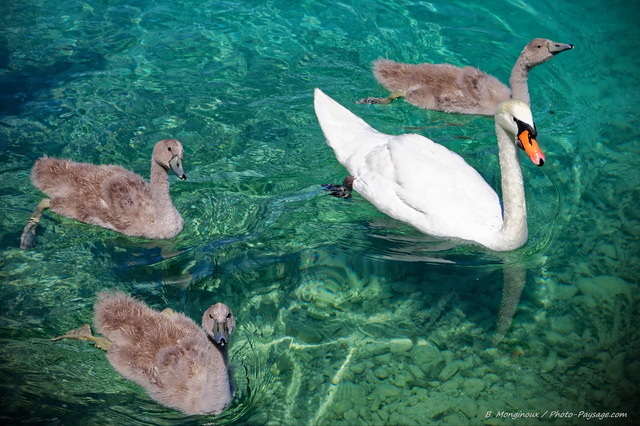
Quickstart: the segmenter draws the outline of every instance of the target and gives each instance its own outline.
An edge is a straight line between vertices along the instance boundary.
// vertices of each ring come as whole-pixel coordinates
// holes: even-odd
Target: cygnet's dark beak
[[[563,51],[573,49],[575,45],[569,44],[557,43],[553,43],[548,45],[548,49],[550,53],[554,55]]]
[[[173,172],[177,175],[179,179],[184,180],[188,179],[187,178],[182,168],[181,159],[176,155],[172,157],[173,158],[169,161],[169,165]]]
[[[213,339],[216,344],[223,346],[229,343],[229,332],[226,321],[224,322],[219,322],[215,321],[212,331]]]

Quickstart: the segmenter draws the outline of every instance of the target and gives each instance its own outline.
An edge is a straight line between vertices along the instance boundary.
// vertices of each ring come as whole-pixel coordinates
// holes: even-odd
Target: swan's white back
[[[420,135],[408,134],[396,136],[380,133],[318,89],[315,89],[315,110],[328,144],[333,148],[337,159],[354,178],[353,186],[356,191],[387,215],[410,224],[423,232],[431,235],[473,241],[491,247],[492,243],[503,224],[502,211],[498,196],[482,177],[457,154],[438,144]]]

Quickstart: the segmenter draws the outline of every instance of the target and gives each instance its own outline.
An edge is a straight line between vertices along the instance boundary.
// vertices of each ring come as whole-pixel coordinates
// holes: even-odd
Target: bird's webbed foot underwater
[[[108,350],[112,342],[107,339],[103,337],[93,335],[89,324],[85,324],[77,329],[74,329],[61,336],[56,337],[49,340],[55,341],[63,339],[73,339],[85,341],[90,341],[97,347],[103,350]]]
[[[353,185],[352,187],[354,178],[351,176],[347,176],[344,180],[342,185],[328,184],[323,184],[322,188],[330,193],[330,195],[339,198],[344,198],[346,199],[351,197],[352,193]]]

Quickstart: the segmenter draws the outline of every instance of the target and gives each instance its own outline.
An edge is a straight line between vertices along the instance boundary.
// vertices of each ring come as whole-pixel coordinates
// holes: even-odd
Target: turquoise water
[[[585,1],[575,5],[546,1],[395,1],[341,2],[125,0],[82,1],[6,0],[0,4],[0,140],[3,158],[0,183],[0,372],[2,420],[34,424],[388,424],[635,424],[640,376],[640,337],[637,330],[640,274],[639,74],[637,2]],[[321,192],[319,184],[340,181],[346,173],[325,143],[312,108],[313,88],[319,88],[386,133],[419,132],[460,153],[495,186],[499,178],[492,120],[486,117],[450,115],[422,110],[400,100],[385,106],[355,105],[364,96],[387,96],[371,75],[370,62],[381,56],[405,62],[441,62],[477,66],[504,81],[523,46],[536,36],[577,46],[532,71],[529,80],[534,116],[547,161],[543,169],[523,161],[531,235],[525,247],[504,255],[436,240],[384,216],[360,196],[340,201]],[[222,301],[233,309],[238,325],[230,350],[238,391],[230,409],[220,416],[187,417],[159,405],[113,370],[101,351],[86,342],[48,340],[91,320],[96,291],[120,288],[159,309],[169,306],[197,319],[211,303]],[[28,181],[32,163],[43,154],[90,162],[120,164],[148,178],[150,152],[156,140],[175,137],[184,143],[186,182],[172,178],[171,195],[186,224],[183,232],[171,241],[136,240],[45,212],[35,250],[18,250],[19,233],[42,195]],[[579,412],[627,415],[620,419],[589,420]],[[495,417],[500,413],[545,416],[539,419]]]

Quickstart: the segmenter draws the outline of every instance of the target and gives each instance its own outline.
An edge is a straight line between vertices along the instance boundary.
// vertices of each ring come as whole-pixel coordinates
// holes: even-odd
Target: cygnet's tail
[[[149,318],[153,317],[151,309],[142,302],[126,295],[124,292],[119,291],[117,292],[102,292],[98,293],[97,301],[94,307],[94,325],[97,331],[113,341],[115,333],[123,332],[136,334],[136,328],[143,328],[149,325]]]
[[[407,91],[411,86],[416,84],[416,78],[413,69],[415,66],[408,64],[394,62],[394,61],[381,58],[373,62],[373,74],[377,81],[389,91]]]

